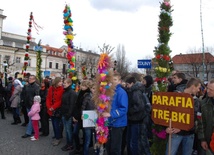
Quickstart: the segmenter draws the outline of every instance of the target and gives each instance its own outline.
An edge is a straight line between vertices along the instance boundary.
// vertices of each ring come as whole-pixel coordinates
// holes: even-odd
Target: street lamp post
[[[203,80],[204,80],[205,66],[205,62],[204,64],[205,59],[204,46],[204,39],[203,32],[202,19],[202,0],[200,0],[200,16],[201,30],[202,44],[202,56],[203,54],[202,58],[203,72]]]

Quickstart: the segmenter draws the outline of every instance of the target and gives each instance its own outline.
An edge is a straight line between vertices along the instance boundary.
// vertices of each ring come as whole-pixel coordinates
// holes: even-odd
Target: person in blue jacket
[[[121,155],[122,136],[124,130],[127,125],[127,121],[128,101],[128,97],[126,92],[121,86],[121,77],[119,73],[114,73],[113,78],[113,83],[116,87],[114,96],[113,97],[113,101],[112,101],[110,113],[106,112],[103,112],[102,115],[104,117],[108,117],[109,123],[109,135],[108,140],[106,144],[106,149],[108,154],[111,155]]]

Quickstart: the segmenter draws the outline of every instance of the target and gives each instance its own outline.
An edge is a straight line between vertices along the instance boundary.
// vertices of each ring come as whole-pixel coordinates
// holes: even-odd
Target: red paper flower
[[[213,152],[214,152],[214,133],[212,133],[212,135],[210,143],[210,147]]]
[[[157,56],[156,54],[156,59],[160,59],[160,54],[158,54]]]

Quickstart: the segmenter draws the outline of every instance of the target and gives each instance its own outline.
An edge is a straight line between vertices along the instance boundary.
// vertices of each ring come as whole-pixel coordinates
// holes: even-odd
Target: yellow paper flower
[[[72,77],[72,79],[73,81],[77,80],[77,77],[73,76],[75,77]]]
[[[66,38],[72,40],[73,40],[74,36],[73,38],[73,35],[66,35]]]
[[[100,85],[102,86],[106,86],[107,84],[107,82],[101,82]]]

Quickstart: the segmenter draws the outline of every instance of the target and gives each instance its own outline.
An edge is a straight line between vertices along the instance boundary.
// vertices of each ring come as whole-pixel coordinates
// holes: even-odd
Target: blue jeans
[[[74,122],[73,129],[73,133],[75,144],[76,149],[79,150],[80,150],[81,147],[80,146],[79,134],[80,126],[79,122],[75,123]]]
[[[148,139],[148,133],[146,124],[141,123],[139,124],[129,124],[127,128],[127,144],[128,154],[131,155],[140,155],[144,154],[147,155],[151,155],[149,148],[150,147]]]
[[[83,128],[84,138],[84,148],[83,155],[89,155],[89,146],[91,141],[92,129],[90,128]]]
[[[194,134],[182,136],[183,135],[173,134],[172,133],[171,146],[171,151],[170,155],[176,155],[177,152],[180,144],[181,144],[182,151],[182,155],[191,155],[192,153],[193,144],[194,140]],[[168,142],[166,148],[166,153],[164,154],[168,155]]]
[[[57,140],[61,138],[62,138],[62,129],[61,124],[62,126],[61,120],[62,119],[57,117],[51,116],[51,119],[53,127],[54,132],[54,136]]]
[[[33,130],[33,125],[32,124],[31,117],[29,117],[29,120],[26,131],[26,134],[31,135]],[[27,108],[27,113],[31,110]]]
[[[67,144],[71,146],[72,144],[73,146],[73,140],[72,133],[73,135],[72,128],[72,117],[70,117],[67,121],[64,116],[62,116],[62,120],[64,127],[64,128],[66,135],[66,140]]]

